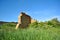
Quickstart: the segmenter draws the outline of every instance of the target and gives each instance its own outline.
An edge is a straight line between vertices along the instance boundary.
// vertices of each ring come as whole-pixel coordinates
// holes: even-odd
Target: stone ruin
[[[23,12],[22,11],[18,17],[18,24],[16,26],[16,30],[19,26],[21,28],[25,28],[29,26],[29,24],[34,23],[32,22],[36,22],[36,20],[31,19],[31,17]]]

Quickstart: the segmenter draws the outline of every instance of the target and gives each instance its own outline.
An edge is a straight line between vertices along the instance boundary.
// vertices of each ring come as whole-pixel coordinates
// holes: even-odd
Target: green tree
[[[52,25],[54,27],[60,26],[60,23],[57,18],[53,18],[52,20],[48,21],[48,25]]]

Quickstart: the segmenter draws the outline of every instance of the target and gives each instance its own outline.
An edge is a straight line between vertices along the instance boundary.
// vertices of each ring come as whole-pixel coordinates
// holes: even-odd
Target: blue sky
[[[9,21],[9,22],[13,21],[17,22],[18,21],[18,17],[20,13],[21,12],[26,12],[26,14],[30,15],[32,18],[40,21],[44,21],[57,17],[60,21],[60,0],[0,0],[0,21]]]

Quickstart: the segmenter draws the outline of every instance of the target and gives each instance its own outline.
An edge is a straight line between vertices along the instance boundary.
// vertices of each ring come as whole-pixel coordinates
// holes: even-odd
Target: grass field
[[[26,29],[17,29],[19,30],[11,29],[0,29],[0,40],[60,40],[60,29],[56,28],[51,28],[47,29],[41,28],[30,28]]]
[[[45,22],[43,23],[43,22],[37,23],[38,22],[31,24],[28,28],[24,28],[23,30],[22,28],[19,28],[16,31],[15,26],[17,25],[13,23],[7,23],[6,24],[5,23],[3,25],[0,25],[0,40],[60,40],[60,22],[57,21],[55,20],[55,21],[53,20],[53,21],[48,22],[49,23]],[[47,24],[46,24],[47,23]]]

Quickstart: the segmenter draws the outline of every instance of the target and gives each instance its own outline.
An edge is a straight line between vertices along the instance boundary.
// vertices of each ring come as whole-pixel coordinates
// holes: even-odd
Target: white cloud
[[[36,19],[40,21],[47,21],[52,19],[53,18],[58,18],[58,20],[60,20],[60,16],[57,15],[57,10],[53,9],[48,9],[50,10],[46,10],[36,11],[29,11],[28,13],[35,19]]]

